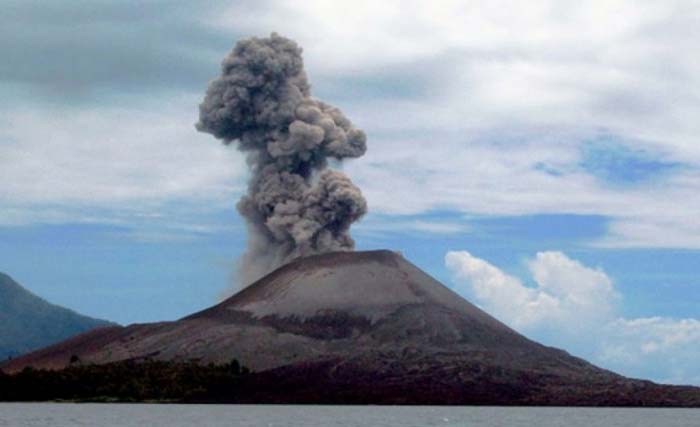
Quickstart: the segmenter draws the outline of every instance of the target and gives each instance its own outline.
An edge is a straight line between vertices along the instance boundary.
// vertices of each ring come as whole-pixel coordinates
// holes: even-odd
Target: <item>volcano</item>
[[[99,329],[6,363],[1,369],[13,373],[27,366],[49,369],[65,368],[75,355],[84,363],[100,364],[128,360],[193,361],[199,363],[229,363],[233,358],[254,371],[244,391],[234,401],[268,403],[490,404],[700,406],[700,388],[660,385],[647,381],[630,379],[595,366],[558,349],[544,346],[515,332],[420,270],[396,252],[384,251],[330,253],[301,258],[279,268],[218,305],[176,321]]]

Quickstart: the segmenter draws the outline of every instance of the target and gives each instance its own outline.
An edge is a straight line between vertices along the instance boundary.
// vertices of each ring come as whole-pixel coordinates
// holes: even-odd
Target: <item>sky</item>
[[[369,136],[366,156],[337,165],[360,187],[368,201],[369,214],[352,229],[358,249],[392,248],[463,296],[527,336],[626,375],[671,383],[700,385],[700,197],[700,55],[700,7],[694,1],[533,1],[527,2],[299,1],[21,1],[5,0],[0,23],[0,269],[48,301],[123,324],[176,319],[217,302],[234,280],[235,263],[246,244],[245,225],[234,209],[248,177],[244,155],[193,128],[208,82],[218,76],[220,63],[239,39],[277,32],[301,44],[313,96],[338,107]]]

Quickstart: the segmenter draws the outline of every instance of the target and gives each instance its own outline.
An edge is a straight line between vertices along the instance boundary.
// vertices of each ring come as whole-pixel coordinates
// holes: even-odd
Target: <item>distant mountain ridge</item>
[[[5,360],[61,341],[81,333],[100,327],[113,325],[113,323],[104,320],[96,319],[79,314],[71,310],[50,303],[24,288],[8,275],[0,272],[0,360]]]

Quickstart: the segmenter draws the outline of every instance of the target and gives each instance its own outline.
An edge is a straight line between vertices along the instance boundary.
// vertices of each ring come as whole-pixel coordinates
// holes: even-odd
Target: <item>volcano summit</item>
[[[515,332],[427,275],[393,251],[337,252],[301,258],[284,265],[222,303],[177,321],[99,329],[7,363],[2,369],[11,372],[27,367],[63,369],[75,355],[84,363],[101,364],[126,360],[159,360],[225,363],[235,358],[255,371],[244,391],[231,400],[245,402],[476,404],[616,405],[700,406],[700,388],[667,386],[627,378],[599,368],[559,350],[538,344]]]

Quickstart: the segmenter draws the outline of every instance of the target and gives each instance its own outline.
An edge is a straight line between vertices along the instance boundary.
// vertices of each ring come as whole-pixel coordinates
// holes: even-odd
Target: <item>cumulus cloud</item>
[[[696,360],[700,347],[700,320],[657,317],[626,319],[615,310],[619,296],[610,277],[603,270],[590,268],[560,252],[539,252],[527,264],[535,286],[528,286],[520,279],[504,272],[497,267],[465,251],[451,251],[446,254],[445,263],[453,276],[454,288],[461,294],[471,298],[489,312],[515,329],[551,345],[560,346],[580,356],[588,358],[602,366],[630,376],[652,379],[663,382],[700,384],[700,372]]]
[[[530,330],[551,325],[554,321],[571,331],[593,323],[598,323],[610,319],[617,297],[610,278],[602,271],[589,268],[559,252],[540,252],[527,264],[535,282],[535,287],[528,287],[518,278],[506,273],[484,260],[476,257],[466,251],[453,251],[446,254],[445,261],[446,265],[456,279],[457,290],[466,295],[473,295],[479,304],[500,319],[518,329]]]

